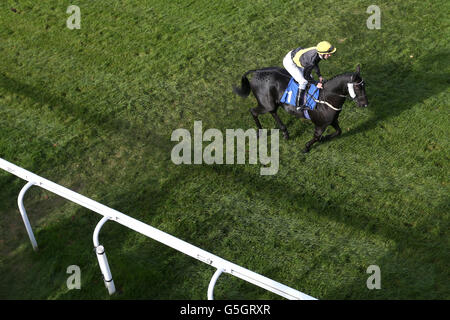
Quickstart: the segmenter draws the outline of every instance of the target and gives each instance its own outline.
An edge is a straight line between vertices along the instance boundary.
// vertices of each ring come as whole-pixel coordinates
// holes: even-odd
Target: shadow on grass
[[[374,115],[351,130],[342,134],[339,138],[344,138],[373,129],[382,124],[382,122],[406,112],[415,105],[422,103],[429,98],[447,90],[448,84],[449,74],[444,72],[440,73],[432,73],[429,69],[429,61],[442,61],[442,65],[449,59],[450,55],[449,53],[428,54],[420,58],[421,64],[413,66],[411,63],[402,63],[395,61],[383,64],[369,63],[364,64],[361,69],[361,73],[367,85],[366,93],[369,100],[369,109]]]
[[[261,178],[256,182],[254,177],[238,167],[232,169],[228,166],[214,167],[204,167],[193,170],[208,170],[211,174],[215,174],[217,180],[231,180],[237,189],[247,188],[251,189],[257,187],[256,197],[263,200],[267,206],[276,208],[277,203],[284,203],[288,202],[299,208],[305,208],[311,213],[298,219],[306,219],[314,223],[316,217],[322,217],[348,226],[356,233],[363,232],[394,241],[397,249],[378,262],[388,276],[384,278],[386,282],[385,288],[392,288],[389,292],[380,292],[376,295],[370,295],[365,285],[365,280],[369,275],[363,275],[363,282],[357,281],[347,287],[341,287],[320,298],[325,299],[347,298],[346,294],[350,293],[352,297],[400,299],[398,298],[431,299],[442,298],[443,291],[433,291],[446,277],[445,265],[448,260],[448,248],[445,244],[446,235],[444,231],[448,225],[448,218],[442,217],[442,212],[448,212],[448,203],[436,207],[429,216],[414,227],[410,224],[398,224],[393,217],[385,216],[381,218],[371,215],[356,208],[350,210],[343,208],[347,199],[343,198],[336,202],[323,199],[311,190],[304,190],[300,193],[290,192],[290,185],[281,182],[275,178]],[[429,232],[429,228],[437,223],[435,221],[441,221],[444,225],[437,234]],[[406,257],[401,253],[407,250],[411,253]],[[404,277],[404,281],[398,281],[400,272]],[[359,288],[359,292],[355,295],[355,288]],[[417,290],[419,284],[424,290]],[[389,284],[389,279],[393,280]]]
[[[39,104],[39,108],[49,105],[54,113],[60,118],[61,123],[65,123],[68,117],[73,117],[81,121],[87,130],[78,137],[73,138],[64,145],[59,146],[55,149],[39,150],[37,155],[32,157],[32,162],[27,165],[26,169],[39,175],[44,170],[55,167],[64,162],[68,168],[75,161],[80,161],[79,157],[85,155],[93,146],[86,143],[87,139],[94,140],[94,148],[96,143],[108,143],[98,132],[98,128],[119,137],[130,147],[145,141],[145,147],[139,147],[143,155],[154,154],[156,150],[165,155],[169,160],[171,147],[166,136],[162,136],[150,128],[135,127],[129,122],[109,114],[96,113],[94,108],[90,108],[79,104],[75,104],[64,98],[50,94],[43,88],[29,85],[0,73],[0,87],[11,93],[27,97]],[[16,180],[15,176],[5,172],[0,178],[0,191],[5,199],[16,196],[25,182]],[[6,160],[19,165],[13,155],[7,158],[4,154],[0,154]],[[121,146],[110,146],[115,149]],[[34,141],[36,137],[29,137]],[[17,131],[21,128],[12,128]],[[53,177],[44,177],[51,180]]]
[[[127,141],[131,144],[135,144],[137,139],[145,139],[154,146],[155,145],[164,151],[170,151],[171,146],[164,142],[168,140],[162,137],[157,133],[150,129],[142,128],[137,129],[132,127],[132,123],[115,116],[114,113],[105,114],[101,112],[95,112],[96,109],[86,105],[79,104],[75,104],[64,98],[49,93],[43,88],[30,85],[9,77],[4,74],[0,73],[0,87],[9,92],[27,97],[31,99],[42,107],[45,105],[51,106],[51,110],[60,118],[62,123],[66,122],[67,118],[72,117],[80,120],[86,127],[91,129],[91,133],[94,137],[98,135],[96,128],[102,129],[112,132],[118,132],[121,136],[128,137]]]
[[[202,170],[207,170],[214,180],[222,180],[232,181],[237,190],[244,189],[253,189],[257,186],[254,196],[263,201],[267,206],[276,208],[277,203],[291,203],[294,207],[305,208],[310,214],[298,218],[310,220],[312,224],[319,216],[348,226],[356,233],[362,232],[394,241],[397,248],[378,262],[387,275],[391,274],[395,277],[384,277],[387,287],[393,289],[388,292],[380,292],[374,298],[439,298],[440,292],[430,290],[446,278],[445,261],[448,261],[447,250],[443,244],[446,238],[443,229],[437,234],[432,234],[427,230],[441,218],[441,211],[437,206],[429,216],[414,227],[408,224],[400,224],[396,222],[395,217],[386,216],[379,218],[362,211],[357,208],[351,209],[344,208],[347,199],[343,198],[333,202],[323,199],[311,190],[305,190],[300,193],[292,193],[289,185],[281,182],[275,178],[260,178],[256,181],[254,176],[250,175],[240,168],[231,168],[227,166],[203,166],[185,170],[187,175],[191,175],[191,179]],[[362,284],[359,280],[349,286],[353,298],[358,296],[372,298],[367,292],[364,279]],[[345,298],[349,291],[342,287],[320,298],[327,299]],[[417,283],[422,283],[422,287],[428,289],[422,292],[417,291]],[[399,273],[405,277],[405,281],[399,281]],[[401,253],[406,250],[411,253],[406,257]],[[360,288],[359,292],[355,294],[354,288]],[[432,272],[432,276],[425,276],[428,272]],[[395,289],[395,283],[402,286]],[[392,279],[392,283],[388,284],[388,279]]]

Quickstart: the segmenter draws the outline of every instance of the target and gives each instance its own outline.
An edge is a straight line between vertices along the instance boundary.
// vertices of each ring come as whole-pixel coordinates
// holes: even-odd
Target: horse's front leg
[[[335,130],[335,132],[331,134],[325,136],[321,138],[321,142],[330,140],[331,139],[337,136],[341,135],[342,131],[339,125],[338,120],[336,120],[332,123],[331,124]]]
[[[303,153],[307,153],[309,152],[312,145],[321,139],[321,137],[326,127],[326,126],[321,127],[317,127],[316,125],[314,134],[313,139],[306,143],[305,148],[303,151]]]

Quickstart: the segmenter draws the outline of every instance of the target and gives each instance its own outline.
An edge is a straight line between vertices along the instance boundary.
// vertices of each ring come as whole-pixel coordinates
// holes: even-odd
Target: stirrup
[[[304,110],[309,109],[306,105],[301,105],[296,107],[297,112],[303,112]]]

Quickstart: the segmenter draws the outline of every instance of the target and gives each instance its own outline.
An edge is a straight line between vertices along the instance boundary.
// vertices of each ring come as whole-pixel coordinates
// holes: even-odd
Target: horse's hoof
[[[301,152],[305,153],[309,153],[310,150],[306,148]]]
[[[288,140],[289,138],[289,134],[288,133],[284,133],[283,135],[285,140]]]

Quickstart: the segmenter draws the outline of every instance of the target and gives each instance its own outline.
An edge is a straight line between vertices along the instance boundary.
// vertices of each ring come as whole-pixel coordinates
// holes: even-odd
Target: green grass
[[[81,30],[67,29],[67,5],[51,1],[7,0],[0,3],[0,154],[2,158],[242,266],[320,299],[449,299],[449,123],[449,56],[448,1],[376,2],[381,10],[381,30],[368,30],[366,9],[372,1],[193,1],[74,1],[81,8]],[[0,299],[205,299],[213,268],[112,222],[106,224],[99,237],[105,246],[118,294],[108,297],[92,247],[92,233],[100,216],[37,187],[30,189],[24,200],[40,249],[33,253],[15,201],[25,182],[1,170],[0,174]],[[309,155],[301,154],[304,144],[312,137],[313,125],[279,112],[291,133],[291,140],[280,142],[280,169],[276,176],[259,176],[260,165],[174,165],[170,159],[172,131],[181,127],[193,131],[194,120],[202,120],[204,129],[253,128],[254,123],[247,109],[256,105],[253,97],[243,100],[230,91],[247,69],[281,65],[285,53],[299,45],[310,46],[327,39],[338,48],[337,54],[320,66],[325,78],[354,69],[359,62],[367,87],[370,108],[362,109],[347,101],[340,118],[343,135],[332,141],[315,145]],[[216,284],[216,299],[279,299],[275,295],[226,274]],[[67,266],[75,264],[81,267],[82,290],[67,290]],[[366,269],[373,264],[381,267],[382,290],[368,290]],[[276,127],[270,115],[260,117],[264,128]]]

